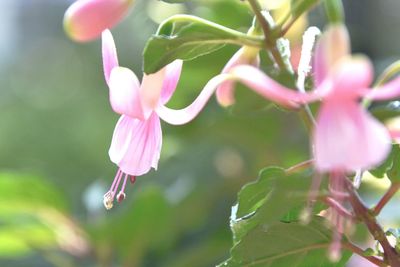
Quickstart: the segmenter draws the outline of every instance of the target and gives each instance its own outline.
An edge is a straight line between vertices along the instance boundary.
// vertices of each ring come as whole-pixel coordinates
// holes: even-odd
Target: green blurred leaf
[[[284,222],[274,222],[267,229],[264,225],[260,225],[253,229],[238,243],[233,248],[231,252],[231,258],[225,262],[219,265],[219,267],[243,267],[247,266],[258,267],[262,267],[266,266],[271,267],[294,266],[301,267],[319,267],[344,266],[352,253],[345,252],[339,263],[331,263],[326,256],[327,250],[331,243],[332,232],[326,228],[323,218],[316,216],[308,225],[304,225],[298,222],[282,223]]]
[[[173,211],[159,187],[149,186],[141,189],[135,197],[134,202],[129,211],[126,211],[118,216],[113,216],[110,214],[106,217],[106,221],[99,226],[89,229],[90,235],[100,252],[106,248],[111,251],[115,249],[121,256],[122,261],[128,266],[139,266],[140,259],[143,259],[143,254],[150,250],[162,250],[170,246],[175,234],[173,224]]]
[[[330,23],[343,23],[344,21],[344,15],[345,17],[344,10],[342,0],[324,0],[324,4],[326,13]]]
[[[400,180],[400,175],[399,171],[400,165],[400,145],[396,144],[394,144],[393,143],[391,152],[385,161],[379,166],[374,169],[368,171],[373,175],[378,178],[383,178],[385,174],[386,174],[389,179],[393,182],[399,182]]]
[[[210,53],[219,49],[228,44],[259,46],[263,46],[262,37],[253,37],[209,21],[194,16],[184,15],[177,15],[169,18],[160,25],[156,34],[149,39],[144,50],[144,72],[148,74],[153,73],[159,70],[176,59],[191,60],[203,55]]]
[[[0,173],[0,218],[3,213],[19,213],[28,211],[35,212],[42,207],[51,207],[60,210],[66,210],[66,200],[60,191],[51,184],[38,177],[27,175],[23,175],[12,173]]]
[[[375,104],[370,108],[370,112],[377,118],[382,121],[400,116],[400,101],[390,101],[392,102],[388,102],[380,104]]]

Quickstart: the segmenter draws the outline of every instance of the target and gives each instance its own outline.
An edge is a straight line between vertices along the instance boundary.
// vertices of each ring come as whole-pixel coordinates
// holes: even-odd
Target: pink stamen
[[[104,195],[104,199],[103,202],[106,209],[111,209],[113,206],[113,202],[115,197],[119,203],[123,201],[126,198],[125,189],[128,178],[132,182],[130,183],[134,183],[136,179],[134,176],[131,176],[122,172],[119,168],[115,176],[112,184],[109,191]],[[121,189],[117,195],[116,193],[118,188],[121,182],[123,176],[124,176],[124,180]]]

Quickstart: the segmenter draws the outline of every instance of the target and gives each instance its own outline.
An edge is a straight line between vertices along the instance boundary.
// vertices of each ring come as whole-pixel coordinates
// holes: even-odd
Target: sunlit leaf
[[[276,222],[267,227],[260,225],[253,229],[238,243],[233,248],[231,252],[231,258],[225,262],[219,265],[219,267],[251,267],[262,267],[266,266],[271,267],[294,266],[301,267],[323,267],[344,266],[351,254],[346,252],[339,263],[331,263],[327,257],[327,250],[332,241],[332,232],[327,228],[323,218],[315,217],[307,226],[298,222],[283,223],[285,222]]]
[[[176,59],[191,60],[195,58],[215,51],[227,44],[247,45],[254,46],[262,46],[262,37],[252,37],[245,34],[220,25],[194,16],[184,15],[176,15],[168,19],[161,24],[156,34],[149,39],[144,50],[144,69],[145,73],[153,73],[170,63]]]

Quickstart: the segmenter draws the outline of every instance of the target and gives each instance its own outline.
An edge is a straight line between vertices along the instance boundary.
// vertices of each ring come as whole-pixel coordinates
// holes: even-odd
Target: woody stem
[[[384,258],[388,264],[392,267],[400,267],[400,261],[399,256],[395,249],[391,246],[386,236],[384,231],[377,221],[374,215],[363,203],[360,197],[355,189],[351,183],[346,178],[347,185],[347,189],[350,195],[349,200],[352,207],[354,211],[355,215],[363,221],[374,238],[374,239],[378,241],[382,247],[384,252]]]

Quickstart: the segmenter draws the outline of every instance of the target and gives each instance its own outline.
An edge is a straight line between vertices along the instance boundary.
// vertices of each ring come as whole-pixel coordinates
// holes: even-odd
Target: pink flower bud
[[[76,41],[83,42],[89,41],[101,36],[101,34],[106,28],[111,28],[124,18],[127,13],[134,2],[134,0],[78,0],[68,8],[64,16],[64,27],[66,32],[70,38]]]

